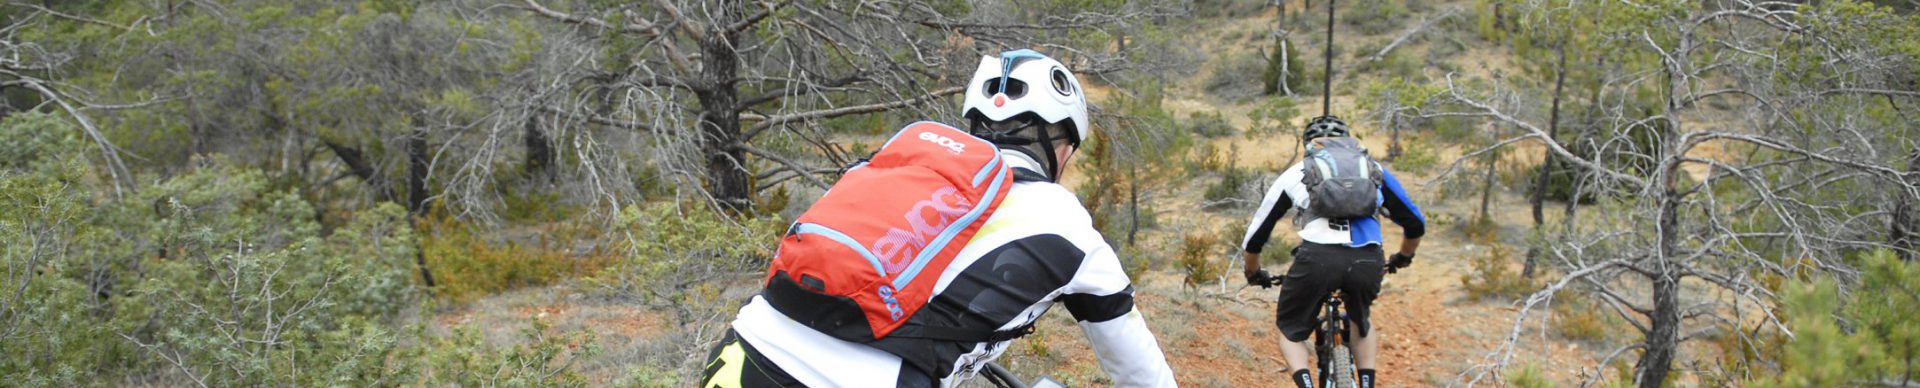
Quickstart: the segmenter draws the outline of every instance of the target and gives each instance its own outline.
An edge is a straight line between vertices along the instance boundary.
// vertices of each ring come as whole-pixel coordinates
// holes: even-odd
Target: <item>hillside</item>
[[[1237,244],[1266,187],[1300,155],[1300,127],[1323,111],[1342,117],[1423,208],[1428,230],[1414,267],[1387,277],[1373,319],[1384,346],[1379,378],[1387,386],[1917,386],[1920,343],[1920,149],[1920,2],[1909,0],[1754,1],[1402,0],[1343,1],[1281,0],[910,0],[871,2],[756,0],[211,0],[175,1],[81,0],[0,3],[0,350],[5,386],[692,386],[741,303],[757,293],[782,232],[838,179],[908,122],[957,121],[967,77],[1005,49],[1034,48],[1077,72],[1096,135],[1080,146],[1061,184],[1074,192],[1133,280],[1138,304],[1183,386],[1285,386],[1272,316],[1278,291],[1243,284]],[[1112,386],[1068,314],[1055,310],[997,361],[1023,376],[1050,376],[1074,386]],[[1265,251],[1265,270],[1284,273],[1297,238],[1282,226]],[[1399,228],[1386,226],[1387,250],[1400,247]]]

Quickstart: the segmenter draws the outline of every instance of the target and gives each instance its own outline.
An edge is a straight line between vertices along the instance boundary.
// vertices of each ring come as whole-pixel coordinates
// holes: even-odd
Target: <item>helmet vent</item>
[[[981,89],[984,96],[990,97],[996,94],[1004,94],[1013,99],[1017,99],[1025,95],[1027,88],[1026,83],[1020,80],[1002,77],[989,79],[984,82]],[[1004,84],[1004,90],[1001,89]]]
[[[1072,96],[1074,92],[1073,84],[1069,81],[1070,77],[1063,69],[1056,67],[1052,69],[1050,78],[1054,88],[1061,96]]]

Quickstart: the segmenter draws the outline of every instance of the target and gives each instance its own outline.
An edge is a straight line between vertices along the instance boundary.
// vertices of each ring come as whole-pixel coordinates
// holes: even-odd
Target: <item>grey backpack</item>
[[[1383,199],[1380,191],[1384,181],[1383,174],[1378,164],[1368,156],[1366,149],[1356,139],[1349,137],[1316,138],[1307,153],[1303,168],[1305,175],[1302,181],[1308,192],[1308,211],[1319,217],[1341,219],[1371,217],[1376,214]]]

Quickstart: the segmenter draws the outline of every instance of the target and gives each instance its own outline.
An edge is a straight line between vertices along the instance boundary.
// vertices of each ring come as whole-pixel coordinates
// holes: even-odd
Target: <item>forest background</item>
[[[754,293],[780,230],[838,176],[906,122],[956,121],[962,85],[981,56],[1029,46],[1068,63],[1088,86],[1097,132],[1066,177],[1137,281],[1141,306],[1185,386],[1267,386],[1282,369],[1270,321],[1275,291],[1244,287],[1232,252],[1263,189],[1298,153],[1297,129],[1320,111],[1321,96],[1413,190],[1433,225],[1416,266],[1389,278],[1378,310],[1385,351],[1382,381],[1432,386],[1919,385],[1920,267],[1915,265],[1920,189],[1920,1],[1571,0],[1344,1],[1281,0],[821,1],[817,0],[13,0],[0,5],[0,377],[23,386],[446,385],[691,385],[738,303]],[[1109,384],[1068,317],[1053,313],[1000,361],[1024,376],[1049,375],[1077,386]],[[1267,248],[1270,271],[1285,267],[1287,248]]]

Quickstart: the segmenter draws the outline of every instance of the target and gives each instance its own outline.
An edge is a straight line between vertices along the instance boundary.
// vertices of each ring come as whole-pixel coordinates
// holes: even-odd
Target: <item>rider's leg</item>
[[[1293,342],[1282,338],[1280,342],[1281,353],[1289,368],[1288,375],[1298,387],[1311,387],[1311,376],[1301,376],[1308,373],[1308,345],[1304,342]]]
[[[1289,372],[1295,371],[1306,370],[1309,365],[1308,360],[1309,345],[1305,341],[1299,342],[1288,341],[1283,338],[1280,342],[1281,352],[1283,357],[1287,363],[1289,368]]]
[[[1359,369],[1375,369],[1379,346],[1377,337],[1378,331],[1367,333],[1372,335],[1354,337],[1353,346],[1356,368]]]

